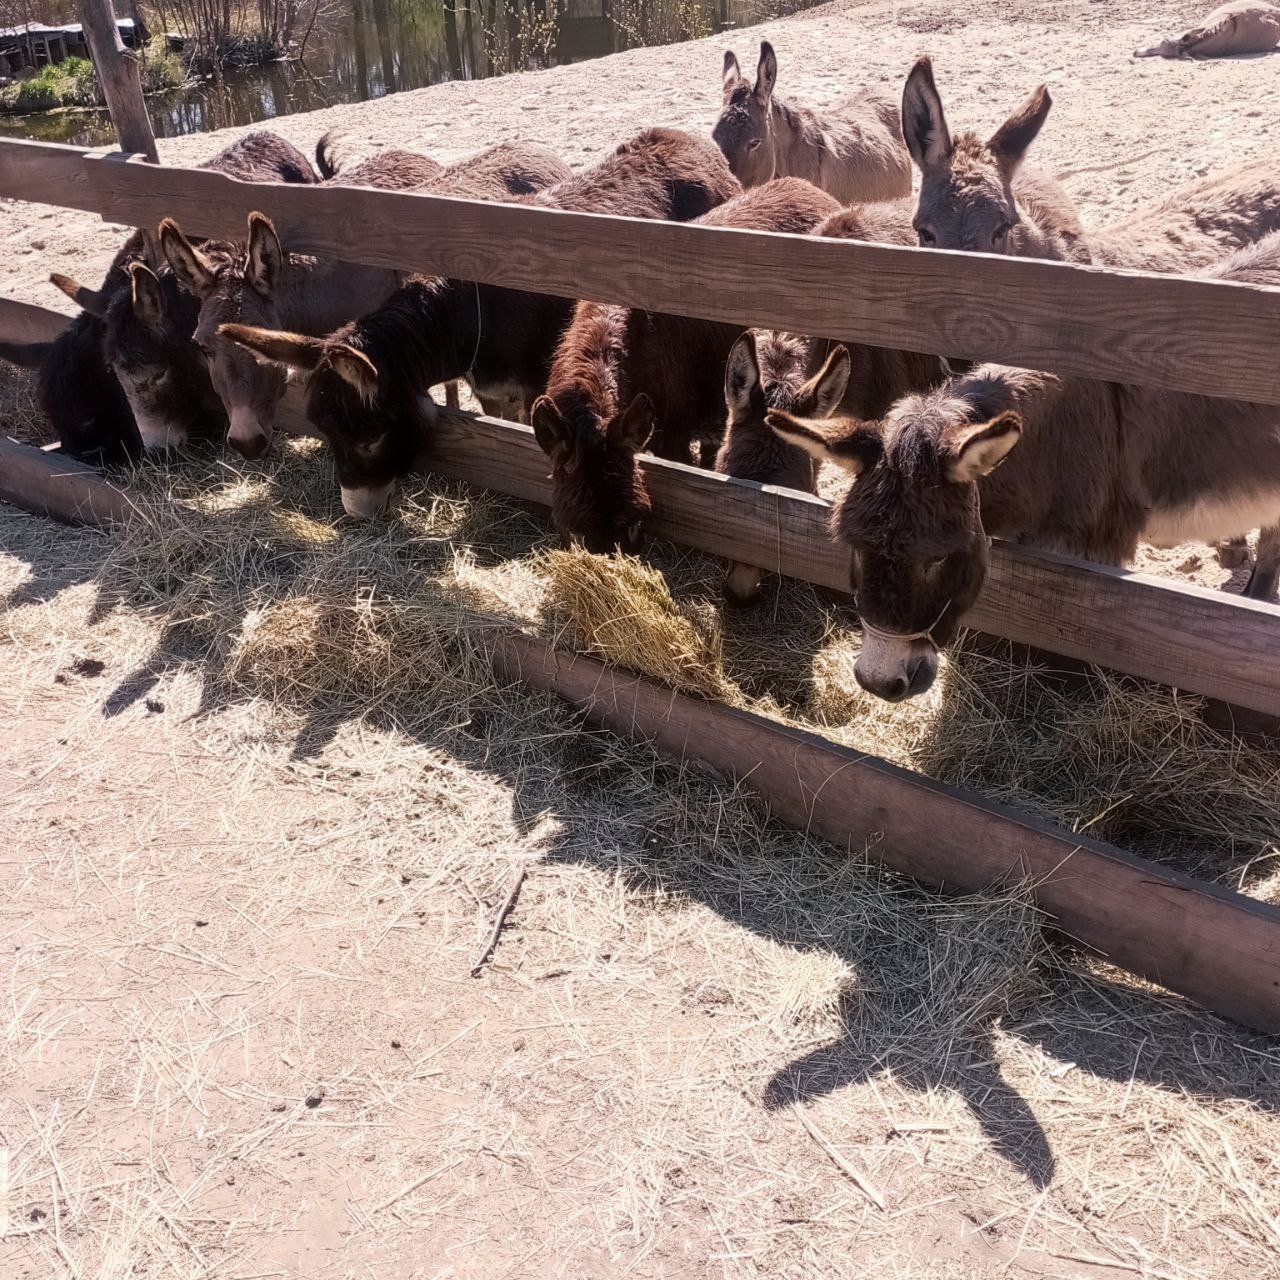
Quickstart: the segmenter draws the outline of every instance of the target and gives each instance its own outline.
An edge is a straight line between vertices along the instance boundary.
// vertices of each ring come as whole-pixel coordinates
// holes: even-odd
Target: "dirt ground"
[[[0,1033],[0,1275],[20,1277],[422,1277],[853,1277],[946,1280],[993,1276],[1258,1280],[1280,1276],[1280,1047],[1047,945],[1021,902],[930,896],[768,821],[741,789],[581,730],[563,707],[516,691],[446,678],[389,708],[237,697],[202,661],[193,629],[119,604],[113,539],[0,508],[0,830]],[[1099,222],[1198,174],[1273,153],[1280,133],[1280,57],[1208,65],[1129,60],[1129,52],[1175,30],[1194,12],[1183,5],[1082,3],[969,4],[828,7],[737,38],[739,55],[766,34],[780,51],[781,87],[821,101],[870,82],[894,91],[914,55],[931,50],[953,122],[992,126],[1041,78],[1055,87],[1054,114],[1037,151]],[[452,85],[278,122],[302,146],[339,121],[450,158],[504,137],[537,137],[577,164],[632,130],[657,121],[709,128],[717,100],[720,39],[505,80]],[[121,237],[85,216],[0,202],[5,292],[56,307],[48,269],[94,275]],[[535,542],[546,529],[517,508],[426,490],[432,520],[411,540],[421,553],[492,565],[480,528]],[[492,962],[472,976],[498,908],[522,868],[528,875]],[[222,142],[205,136],[161,145],[167,159],[202,159]],[[363,531],[367,594],[379,592],[380,534]]]

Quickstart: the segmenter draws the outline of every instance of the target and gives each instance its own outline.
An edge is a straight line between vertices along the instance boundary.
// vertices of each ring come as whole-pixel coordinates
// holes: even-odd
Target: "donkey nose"
[[[247,460],[254,460],[260,458],[266,453],[269,441],[263,433],[249,436],[228,436],[227,443],[230,448]]]
[[[910,677],[905,674],[883,675],[879,673],[869,674],[855,665],[855,679],[864,690],[882,699],[893,703],[900,702],[908,696],[910,689]]]

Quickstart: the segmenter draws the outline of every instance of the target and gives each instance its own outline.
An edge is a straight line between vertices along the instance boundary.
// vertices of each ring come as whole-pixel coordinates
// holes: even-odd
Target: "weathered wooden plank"
[[[112,0],[80,0],[80,10],[92,58],[122,150],[142,154],[153,164],[159,164],[154,135],[141,85],[138,57],[123,44]]]
[[[69,317],[53,310],[13,299],[0,298],[0,341],[15,343],[38,343],[51,341],[59,336],[70,322]]]
[[[494,637],[494,661],[503,675],[554,692],[584,710],[589,720],[630,739],[645,741],[678,758],[697,761],[742,781],[784,822],[929,884],[978,892],[1015,883],[1027,884],[1038,907],[1063,931],[1119,966],[1246,1025],[1271,1033],[1280,1031],[1280,910],[1061,829],[969,792],[932,781],[878,759],[751,713],[696,699],[612,669],[594,659],[557,652],[549,641],[522,635]]]
[[[71,523],[102,524],[124,520],[132,508],[126,493],[112,484],[95,470],[60,454],[47,452],[0,437],[0,499],[31,511]]]
[[[151,228],[166,214],[200,235],[241,235],[248,210],[261,209],[275,220],[289,247],[349,261],[435,272],[550,294],[612,302],[732,323],[778,328],[892,348],[980,359],[1267,403],[1280,403],[1280,290],[989,255],[946,252],[654,222],[404,193],[278,184],[243,184],[215,172],[149,167],[128,158],[98,154],[86,158],[104,218]]]
[[[90,185],[90,173],[85,164],[86,149],[63,145],[6,139],[0,146],[0,196],[94,212],[98,210],[98,197]]]
[[[1280,607],[1141,574],[1081,562],[1047,552],[996,542],[992,547],[987,585],[965,623],[990,634],[1272,715],[1280,715]],[[731,479],[706,470],[645,458],[644,467],[654,507],[650,530],[669,540],[838,591],[849,589],[847,556],[827,535],[829,504],[808,494]],[[527,427],[443,409],[422,464],[433,472],[546,505],[550,499],[549,464]]]

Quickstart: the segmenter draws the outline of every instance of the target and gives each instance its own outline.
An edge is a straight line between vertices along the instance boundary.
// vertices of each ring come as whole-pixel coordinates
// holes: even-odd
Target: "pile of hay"
[[[1036,663],[957,646],[928,696],[896,707],[868,697],[852,678],[860,639],[844,610],[802,584],[775,584],[771,598],[755,610],[721,612],[721,565],[703,556],[656,547],[650,562],[549,549],[544,525],[514,504],[435,486],[401,499],[389,521],[359,526],[341,516],[327,454],[313,441],[287,443],[281,459],[232,471],[215,458],[139,470],[133,479],[141,517],[117,535],[105,577],[115,595],[163,616],[229,691],[308,710],[327,700],[409,717],[489,681],[483,640],[492,627],[524,627],[668,685],[797,724],[944,781],[964,785],[1055,821],[1270,899],[1280,898],[1280,753],[1206,728],[1198,700],[1103,673],[1070,684],[1050,679]]]

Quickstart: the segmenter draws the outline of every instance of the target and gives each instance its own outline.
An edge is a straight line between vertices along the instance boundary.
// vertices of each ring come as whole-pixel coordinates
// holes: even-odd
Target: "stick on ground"
[[[490,936],[484,949],[471,968],[471,977],[477,977],[495,950],[502,930],[508,917],[514,906],[522,886],[528,874],[528,868],[526,864],[519,869],[497,914]]]

